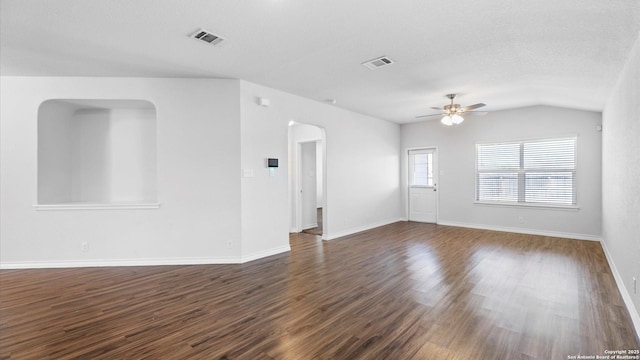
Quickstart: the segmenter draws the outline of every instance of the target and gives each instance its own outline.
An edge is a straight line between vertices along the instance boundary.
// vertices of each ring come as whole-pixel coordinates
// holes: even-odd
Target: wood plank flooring
[[[323,242],[316,236],[308,234],[291,235],[292,252],[240,265],[168,266],[0,271],[0,359],[450,359],[566,359],[571,355],[601,355],[606,350],[640,349],[629,317],[599,243],[565,239],[404,222],[400,222],[330,242]]]

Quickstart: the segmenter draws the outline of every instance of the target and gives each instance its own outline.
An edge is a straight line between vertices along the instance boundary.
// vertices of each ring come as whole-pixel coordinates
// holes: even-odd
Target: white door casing
[[[317,227],[317,196],[316,173],[317,169],[316,164],[316,141],[300,143],[300,186],[299,193],[301,205],[301,225],[300,229],[303,230],[310,228]]]
[[[412,221],[430,223],[437,223],[437,153],[435,148],[426,148],[422,149],[409,150],[408,157],[408,163],[409,175],[408,173],[409,220]]]

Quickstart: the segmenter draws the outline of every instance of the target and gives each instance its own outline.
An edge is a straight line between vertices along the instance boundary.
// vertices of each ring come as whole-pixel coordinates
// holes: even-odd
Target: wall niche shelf
[[[40,104],[38,115],[38,189],[36,210],[81,210],[158,208],[157,195],[156,162],[156,110],[153,104],[144,100],[125,100],[51,99]]]
[[[79,203],[69,203],[65,204],[40,204],[34,205],[34,209],[41,211],[75,210],[127,210],[150,209],[156,209],[160,207],[160,203],[111,203],[103,204],[85,203],[87,204]]]

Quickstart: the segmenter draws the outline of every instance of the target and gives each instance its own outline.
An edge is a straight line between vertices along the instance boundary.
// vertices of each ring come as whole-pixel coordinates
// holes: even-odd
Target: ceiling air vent
[[[190,37],[195,39],[212,45],[216,45],[218,44],[224,40],[223,38],[208,31],[203,29],[199,29],[190,35]]]
[[[385,56],[383,56],[381,57],[364,62],[362,65],[371,70],[372,70],[385,66],[395,63],[392,60]]]

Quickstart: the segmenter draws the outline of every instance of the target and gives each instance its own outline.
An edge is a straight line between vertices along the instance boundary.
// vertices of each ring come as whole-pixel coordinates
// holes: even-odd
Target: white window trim
[[[560,210],[579,211],[580,207],[577,205],[558,205],[554,204],[534,203],[523,203],[501,202],[481,201],[475,200],[473,205],[492,206],[502,206],[511,207],[530,208],[549,209]]]
[[[511,207],[532,208],[577,211],[580,210],[577,191],[578,187],[578,144],[579,136],[576,134],[563,135],[565,136],[538,138],[530,138],[517,140],[499,141],[492,141],[476,142],[475,147],[475,156],[474,160],[475,164],[474,185],[475,189],[474,194],[473,205],[502,206]],[[565,205],[559,204],[537,203],[498,201],[486,201],[478,200],[478,183],[477,181],[479,172],[478,169],[478,145],[493,144],[512,144],[530,142],[554,140],[562,140],[565,139],[575,139],[575,167],[574,190],[575,204]],[[518,191],[524,191],[519,184]],[[504,172],[512,172],[509,169]],[[521,168],[518,173],[523,170]],[[500,170],[495,171],[499,172]]]

